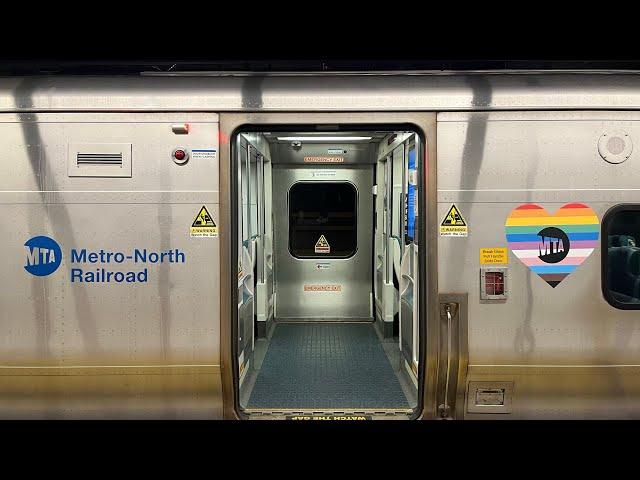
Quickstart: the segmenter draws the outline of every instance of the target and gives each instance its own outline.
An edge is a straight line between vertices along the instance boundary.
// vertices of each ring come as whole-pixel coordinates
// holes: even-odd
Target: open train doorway
[[[420,270],[419,205],[424,149],[422,136],[410,129],[335,127],[325,131],[321,127],[289,128],[263,126],[259,129],[240,129],[231,140],[233,145],[232,179],[236,187],[235,198],[237,266],[237,307],[234,324],[237,406],[242,413],[255,416],[346,415],[411,418],[417,410],[421,388],[421,341],[424,337],[419,309]]]

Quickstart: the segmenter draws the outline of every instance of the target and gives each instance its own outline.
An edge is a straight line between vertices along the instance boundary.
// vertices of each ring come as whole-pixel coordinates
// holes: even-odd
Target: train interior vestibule
[[[419,404],[421,332],[418,300],[419,278],[419,230],[418,193],[421,188],[421,137],[413,131],[374,129],[366,131],[306,129],[298,131],[274,131],[265,129],[240,132],[233,138],[234,213],[237,220],[237,309],[233,327],[236,368],[235,381],[237,408],[245,414],[276,414],[286,412],[365,412],[411,416]]]

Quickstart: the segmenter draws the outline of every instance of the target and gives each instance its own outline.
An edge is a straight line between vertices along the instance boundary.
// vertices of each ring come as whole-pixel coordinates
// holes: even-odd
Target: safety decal
[[[452,205],[441,224],[440,229],[440,236],[451,237],[468,237],[468,227],[458,208],[454,205]]]
[[[331,268],[331,264],[330,263],[318,262],[320,263],[316,263],[316,269],[319,270],[327,270]]]
[[[191,237],[218,237],[218,227],[204,205],[203,205],[192,224],[190,229]]]
[[[599,237],[599,220],[597,214],[588,206],[578,203],[571,203],[563,206],[552,216],[544,208],[534,204],[525,204],[513,209],[505,223],[506,238],[510,248],[516,257],[554,288],[587,259],[597,246]]]
[[[315,245],[315,253],[330,253],[330,246],[326,239],[324,235],[321,235]]]
[[[371,415],[309,415],[293,415],[284,417],[288,420],[313,420],[320,421],[324,420],[333,421],[364,421],[373,419]]]
[[[508,248],[496,247],[498,248],[480,248],[480,265],[493,264],[508,264]]]

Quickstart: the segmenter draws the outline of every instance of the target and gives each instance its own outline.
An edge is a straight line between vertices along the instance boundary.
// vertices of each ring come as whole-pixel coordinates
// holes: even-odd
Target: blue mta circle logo
[[[46,236],[37,236],[30,239],[24,244],[26,248],[26,263],[24,267],[26,271],[35,276],[46,276],[51,274],[57,270],[60,265],[62,258],[62,252],[60,247],[56,241]]]

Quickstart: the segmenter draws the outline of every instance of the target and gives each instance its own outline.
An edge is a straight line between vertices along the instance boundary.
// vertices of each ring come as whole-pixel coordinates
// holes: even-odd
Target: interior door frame
[[[421,344],[419,381],[423,388],[419,395],[416,418],[421,419],[437,418],[437,398],[436,394],[439,327],[439,313],[437,275],[437,245],[438,239],[436,166],[436,112],[297,112],[293,113],[277,112],[236,112],[219,114],[220,142],[220,235],[220,345],[223,403],[223,414],[225,419],[244,419],[248,417],[240,411],[237,388],[237,359],[233,356],[235,340],[233,322],[237,315],[233,291],[238,286],[233,284],[233,279],[237,277],[237,246],[232,244],[233,230],[238,228],[236,216],[232,209],[235,205],[232,195],[235,191],[231,182],[234,177],[231,167],[236,165],[232,157],[235,149],[232,143],[240,129],[274,125],[283,126],[325,125],[329,128],[336,125],[352,125],[359,128],[405,128],[414,130],[420,136],[424,146],[424,163],[421,163],[423,188],[419,189],[418,210],[424,214],[419,226],[419,238],[426,240],[427,248],[421,247],[423,261],[419,264],[419,276],[424,280],[421,288],[424,295],[419,296]]]

